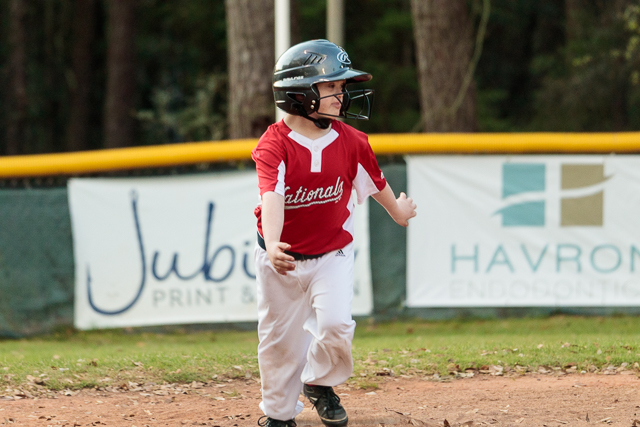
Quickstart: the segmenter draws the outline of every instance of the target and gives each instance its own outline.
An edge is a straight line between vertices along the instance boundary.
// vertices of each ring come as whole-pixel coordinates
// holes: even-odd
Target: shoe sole
[[[320,418],[320,419],[324,425],[331,427],[340,427],[347,426],[348,424],[348,417],[346,417],[342,420],[337,421],[335,420],[326,420],[321,417]]]

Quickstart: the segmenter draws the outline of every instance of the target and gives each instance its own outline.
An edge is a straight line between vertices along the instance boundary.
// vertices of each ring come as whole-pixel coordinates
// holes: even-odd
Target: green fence
[[[0,278],[0,336],[15,337],[45,333],[73,326],[74,282],[74,264],[71,225],[67,195],[67,188],[26,188],[0,189]],[[374,312],[384,316],[401,316],[405,292],[406,230],[394,223],[383,209],[370,199],[372,278],[374,289]],[[391,164],[382,167],[385,175],[396,192],[406,191],[406,166],[402,164]]]
[[[59,329],[73,327],[74,285],[74,266],[70,216],[66,188],[62,187],[0,189],[0,336],[15,337],[47,333]],[[444,319],[448,318],[539,316],[559,313],[593,315],[640,314],[640,307],[573,307],[569,308],[549,307],[437,308],[410,309],[404,306],[406,295],[406,230],[394,223],[383,208],[370,198],[370,247],[374,310],[371,316],[377,320],[391,320],[403,318]],[[396,156],[380,166],[396,194],[407,189],[406,164]],[[418,212],[427,211],[430,206],[418,206]]]
[[[0,190],[0,334],[4,336],[21,336],[51,331],[58,326],[71,326],[73,322],[74,272],[71,227],[66,188],[54,188],[32,189],[22,189]]]

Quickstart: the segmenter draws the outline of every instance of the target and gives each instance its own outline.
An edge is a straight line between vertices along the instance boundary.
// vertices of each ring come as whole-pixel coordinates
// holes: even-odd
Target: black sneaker
[[[291,419],[286,421],[278,420],[265,416],[258,419],[258,426],[269,427],[297,427],[297,425],[294,420],[295,419]]]
[[[310,401],[318,413],[323,424],[333,427],[346,426],[348,422],[348,417],[346,412],[340,403],[340,399],[334,392],[332,387],[324,386],[314,386],[305,384],[303,388],[303,393]]]

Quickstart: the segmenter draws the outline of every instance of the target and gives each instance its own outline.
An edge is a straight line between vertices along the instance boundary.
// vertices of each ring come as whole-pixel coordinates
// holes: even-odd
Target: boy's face
[[[346,83],[346,79],[337,81],[318,83],[317,87],[321,98],[329,96],[329,97],[321,100],[317,113],[332,116],[339,116],[342,105],[343,96],[342,94],[345,89]]]

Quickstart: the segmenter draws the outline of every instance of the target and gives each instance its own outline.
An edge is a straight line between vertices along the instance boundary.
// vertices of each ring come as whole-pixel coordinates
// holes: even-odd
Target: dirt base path
[[[343,384],[335,389],[349,414],[351,426],[389,426],[393,425],[434,426],[574,426],[615,425],[629,427],[640,426],[640,379],[635,375],[570,374],[561,376],[547,375],[531,375],[516,377],[500,377],[485,375],[445,382],[412,378],[384,378],[376,391],[354,389]],[[221,383],[159,386],[153,385],[132,385],[128,391],[83,390],[70,396],[59,394],[52,398],[37,398],[3,397],[0,401],[0,425],[39,426],[125,426],[129,427],[162,426],[255,426],[259,417],[260,387],[257,381],[250,379]],[[305,409],[296,419],[298,426],[322,426],[307,401]]]

